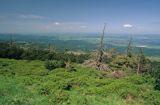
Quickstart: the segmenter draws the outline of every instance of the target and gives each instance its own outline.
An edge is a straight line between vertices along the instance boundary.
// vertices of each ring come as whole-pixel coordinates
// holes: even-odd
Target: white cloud
[[[148,46],[146,45],[141,45],[139,46],[136,47],[146,48]]]
[[[58,22],[53,23],[56,25],[60,25],[60,23]]]
[[[87,28],[87,26],[80,26],[80,28]]]
[[[84,25],[84,23],[76,22],[68,22],[60,21],[62,22],[56,21],[54,21],[44,24],[43,28],[44,26],[44,30],[48,31],[57,32],[77,32],[75,31],[80,32],[85,32],[89,30],[87,25]]]
[[[44,27],[46,29],[54,29],[52,28],[56,29],[61,27],[56,27],[62,23],[56,22],[50,22],[52,23],[45,24]],[[62,26],[62,25],[61,24],[61,26]]]
[[[44,17],[36,15],[19,15],[20,18],[25,19],[43,19]]]
[[[126,28],[131,28],[134,27],[130,24],[124,24],[123,27]]]

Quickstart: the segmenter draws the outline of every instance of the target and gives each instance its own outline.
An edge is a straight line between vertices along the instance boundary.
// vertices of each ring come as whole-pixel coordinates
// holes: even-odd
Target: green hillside
[[[113,77],[112,72],[99,71],[89,68],[85,67],[80,64],[72,64],[75,70],[70,70],[63,68],[58,68],[51,71],[47,70],[44,65],[44,61],[35,60],[29,61],[31,60],[22,60],[4,59],[0,58],[0,79],[1,83],[0,88],[0,105],[160,105],[160,91],[154,90],[154,83],[155,79],[149,75],[136,75],[132,73],[128,73],[128,75],[118,79]]]

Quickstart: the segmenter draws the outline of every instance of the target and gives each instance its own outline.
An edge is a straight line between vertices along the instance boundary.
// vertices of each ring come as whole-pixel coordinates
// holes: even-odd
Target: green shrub
[[[46,69],[44,65],[47,61],[45,62],[37,60],[28,61],[24,60],[4,59],[0,58],[0,79],[1,83],[0,88],[0,105],[19,105],[17,104],[24,105],[126,105],[124,104],[133,105],[160,105],[160,91],[153,90],[153,83],[155,79],[149,75],[143,74],[145,75],[137,75],[133,73],[129,74],[124,77],[117,79],[111,78],[107,75],[113,72],[102,71],[98,71],[91,68],[86,67],[80,64],[72,63],[70,68],[57,68],[58,67],[62,67],[63,62],[56,60],[58,61],[49,60],[56,68],[50,72]],[[158,74],[159,68],[160,67],[156,67],[158,71],[153,74]],[[15,73],[14,77],[10,73]],[[158,85],[158,80],[157,83]]]
[[[47,60],[45,63],[45,68],[49,70],[52,70],[57,68],[61,68],[65,67],[65,63],[63,61],[51,60]]]
[[[62,61],[57,61],[56,64],[57,68],[64,68],[65,67],[65,63]]]
[[[56,62],[50,61],[46,61],[45,64],[45,68],[49,70],[52,70],[56,68],[55,63]]]
[[[155,79],[154,87],[156,90],[160,90],[160,62],[154,61],[152,63],[152,70],[151,68],[150,73]]]
[[[75,68],[72,66],[68,68],[68,72],[76,72],[76,68]]]
[[[153,87],[157,90],[160,90],[160,77],[158,78],[156,78],[155,82],[155,86]]]

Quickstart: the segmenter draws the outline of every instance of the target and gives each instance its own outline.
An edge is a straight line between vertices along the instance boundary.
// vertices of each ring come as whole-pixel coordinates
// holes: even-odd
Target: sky
[[[0,0],[0,33],[43,33],[66,32],[77,32],[75,33],[83,32],[81,33],[90,32],[101,32],[103,28],[104,23],[108,25],[106,31],[109,33],[127,33],[150,34],[160,34],[160,0]]]

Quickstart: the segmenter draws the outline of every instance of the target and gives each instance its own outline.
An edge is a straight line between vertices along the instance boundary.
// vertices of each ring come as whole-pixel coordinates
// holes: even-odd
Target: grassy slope
[[[0,105],[58,105],[114,105],[123,105],[127,104],[136,105],[160,105],[160,92],[153,89],[153,83],[154,79],[149,76],[141,76],[131,75],[127,77],[124,77],[120,79],[106,78],[105,73],[80,66],[82,65],[74,64],[76,71],[68,71],[62,68],[56,69],[50,72],[44,68],[44,62],[40,61],[32,61],[18,60],[0,59],[0,79],[1,83],[0,88]]]

